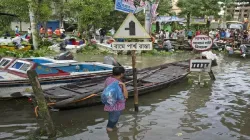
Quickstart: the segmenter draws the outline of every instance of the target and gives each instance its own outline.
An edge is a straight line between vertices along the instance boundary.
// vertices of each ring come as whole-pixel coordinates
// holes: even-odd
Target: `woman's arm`
[[[126,100],[128,97],[128,92],[125,84],[123,83],[119,83],[122,87],[123,94]]]

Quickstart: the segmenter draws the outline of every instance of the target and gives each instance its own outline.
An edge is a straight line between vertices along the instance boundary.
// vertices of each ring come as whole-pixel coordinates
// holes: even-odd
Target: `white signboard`
[[[135,38],[142,39],[151,38],[149,34],[147,32],[142,26],[140,23],[132,13],[130,13],[124,21],[120,27],[117,31],[114,36],[114,38]]]
[[[211,49],[212,45],[213,45],[213,41],[211,37],[204,35],[199,35],[195,36],[192,40],[191,44],[193,48],[194,49],[198,51],[205,51]]]
[[[152,42],[113,42],[112,45],[112,49],[115,50],[152,50],[153,46],[152,47]]]
[[[211,67],[212,61],[211,59],[192,59],[194,60],[190,60],[190,71],[193,72],[209,72],[211,71]]]

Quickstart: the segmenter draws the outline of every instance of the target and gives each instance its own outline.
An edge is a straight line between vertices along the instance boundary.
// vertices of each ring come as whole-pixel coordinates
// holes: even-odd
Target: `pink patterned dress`
[[[127,100],[123,100],[121,101],[117,101],[115,105],[113,106],[105,105],[104,107],[104,111],[110,112],[115,111],[121,111],[125,109],[125,101]],[[110,77],[106,79],[105,83],[105,87],[106,87],[112,83],[116,81],[118,81],[118,80],[112,77]]]

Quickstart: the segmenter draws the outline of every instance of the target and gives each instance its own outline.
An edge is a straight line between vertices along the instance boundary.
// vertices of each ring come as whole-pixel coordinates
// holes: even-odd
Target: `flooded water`
[[[250,61],[238,58],[229,58],[226,56],[220,56],[219,66],[213,68],[217,80],[213,82],[209,81],[209,77],[206,73],[202,76],[202,80],[209,83],[206,85],[197,85],[198,78],[197,74],[190,74],[187,80],[163,90],[139,97],[140,108],[138,114],[133,112],[133,99],[128,100],[126,109],[123,113],[118,124],[116,131],[108,134],[105,129],[107,122],[107,113],[103,112],[103,106],[96,106],[71,110],[56,112],[51,113],[54,122],[58,132],[57,140],[151,140],[250,140]],[[36,119],[33,111],[33,107],[25,100],[5,101],[0,101],[0,139],[12,140],[31,139],[32,131],[37,128]],[[170,62],[191,57],[191,55],[177,55],[170,57],[137,57],[138,67],[144,67],[156,65],[166,62]],[[102,60],[103,57],[91,56],[77,56],[77,59],[86,60]],[[131,65],[131,57],[123,56],[117,59],[124,65]]]

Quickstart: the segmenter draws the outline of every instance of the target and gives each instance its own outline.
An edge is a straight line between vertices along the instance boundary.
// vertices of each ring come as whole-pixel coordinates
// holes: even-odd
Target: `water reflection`
[[[177,61],[186,60],[194,57],[194,54],[190,52],[181,52],[177,54],[173,54],[165,57],[159,56],[153,56],[155,57],[149,56],[143,56],[137,55],[137,59],[136,60],[137,64],[137,68],[143,68],[151,66],[156,66],[164,63],[168,63]],[[97,61],[102,62],[104,58],[104,56],[98,56],[92,55],[94,56],[84,55],[75,55],[75,59],[79,61]],[[113,56],[117,61],[123,65],[132,65],[132,63],[131,56],[121,55],[123,56],[114,55]]]
[[[140,106],[140,111],[137,115],[133,111],[133,100],[128,100],[126,109],[123,113],[117,127],[116,131],[109,133],[106,132],[107,118],[107,113],[103,111],[103,106],[97,106],[72,110],[51,113],[56,127],[58,131],[58,140],[150,140],[178,140],[182,139],[199,140],[246,140],[250,139],[250,93],[249,89],[250,85],[250,62],[246,60],[231,58],[224,56],[220,56],[218,67],[213,68],[216,76],[217,80],[209,83],[207,87],[197,85],[198,78],[197,74],[191,74],[188,78],[194,80],[194,84],[189,84],[186,80],[180,83],[164,90],[152,93],[139,98]],[[37,128],[36,120],[34,115],[33,108],[24,100],[19,101],[0,101],[0,139],[28,139],[31,132]],[[171,62],[180,57],[179,60],[189,56],[153,57],[142,57],[138,56],[137,62],[139,68],[156,65],[166,62]],[[118,59],[123,65],[130,65],[132,59],[128,56],[119,56]],[[77,56],[77,59],[86,60],[96,60],[100,61],[104,57],[88,56]],[[202,79],[206,81],[210,81],[208,75],[203,75]]]
[[[249,80],[250,76],[248,72],[247,72],[249,68],[250,64],[249,62],[241,61],[235,61],[231,63],[224,66],[224,70],[225,68],[227,74],[219,74],[218,78],[220,82],[214,85],[214,102],[224,106],[224,110],[218,113],[221,117],[221,123],[225,126],[230,130],[247,136],[250,136],[250,130],[249,132],[250,124],[249,99],[250,91],[249,93],[250,82]]]
[[[188,133],[192,133],[206,129],[208,129],[211,125],[211,123],[209,122],[205,122],[205,120],[207,117],[206,113],[202,112],[203,110],[206,106],[206,102],[209,101],[209,97],[211,96],[211,90],[210,88],[200,87],[198,84],[197,87],[193,87],[189,90],[187,95],[185,95],[189,98],[182,103],[186,106],[185,112],[187,113],[181,118],[182,124],[181,122],[180,127],[184,132]]]

